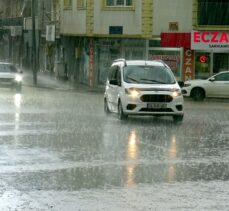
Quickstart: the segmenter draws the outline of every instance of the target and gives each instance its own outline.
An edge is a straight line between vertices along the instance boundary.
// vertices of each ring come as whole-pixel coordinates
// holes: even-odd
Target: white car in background
[[[14,64],[10,63],[2,62],[0,62],[0,87],[8,87],[19,92],[21,91],[22,85],[22,71],[19,71]]]
[[[130,60],[120,59],[114,61],[109,70],[104,97],[104,109],[107,114],[111,112],[118,113],[119,119],[124,119],[129,115],[171,116],[175,122],[182,122],[184,113],[183,108],[183,98],[180,87],[168,65],[161,61],[154,60],[150,61],[140,60]]]
[[[229,71],[224,71],[214,75],[207,79],[203,80],[200,79],[192,80],[184,82],[184,86],[182,88],[182,94],[185,96],[193,98],[195,100],[203,100],[203,99],[208,97],[221,98],[229,98]]]

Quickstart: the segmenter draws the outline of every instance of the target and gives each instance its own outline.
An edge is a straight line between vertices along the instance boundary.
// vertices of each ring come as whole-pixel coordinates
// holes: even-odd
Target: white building
[[[109,0],[60,0],[60,16],[61,54],[66,65],[67,71],[69,75],[73,80],[95,86],[104,84],[107,74],[107,69],[113,60],[120,57],[128,59],[162,59],[170,65],[178,79],[188,79],[198,77],[206,76],[212,73],[214,65],[213,60],[213,54],[210,61],[200,65],[198,59],[201,53],[195,49],[191,49],[191,35],[193,30],[215,29],[214,23],[206,26],[201,24],[203,18],[209,18],[202,15],[207,10],[204,4],[210,0]],[[205,71],[207,67],[207,73],[204,75],[198,74],[200,69]],[[216,26],[217,29],[224,29],[226,26]],[[215,2],[213,6],[217,7],[220,3]],[[227,2],[225,9],[229,8]]]

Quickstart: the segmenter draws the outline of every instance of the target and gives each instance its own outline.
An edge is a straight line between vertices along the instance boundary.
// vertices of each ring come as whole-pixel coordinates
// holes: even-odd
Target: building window
[[[109,26],[109,34],[123,34],[123,27],[121,26]]]
[[[63,3],[64,9],[71,9],[72,7],[72,0],[63,0]]]
[[[229,25],[229,1],[227,0],[198,0],[198,25],[220,25],[222,26]]]
[[[133,6],[132,0],[106,0],[106,6]]]
[[[86,9],[86,0],[77,0],[77,9]]]
[[[169,31],[178,31],[179,30],[178,26],[178,22],[169,22]]]

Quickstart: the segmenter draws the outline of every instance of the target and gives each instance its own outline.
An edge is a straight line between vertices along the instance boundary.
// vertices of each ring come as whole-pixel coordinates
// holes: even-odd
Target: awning
[[[161,47],[176,47],[191,48],[191,33],[161,33]]]

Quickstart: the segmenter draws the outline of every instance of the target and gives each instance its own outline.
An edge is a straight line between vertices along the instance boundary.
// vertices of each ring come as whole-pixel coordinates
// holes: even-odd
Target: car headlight
[[[16,75],[15,77],[15,81],[20,82],[22,81],[22,76],[20,75]]]
[[[182,95],[181,90],[177,89],[172,91],[172,95],[174,98]]]
[[[130,95],[132,98],[137,98],[140,94],[141,93],[137,90],[132,88],[128,89],[125,89],[126,94]]]

